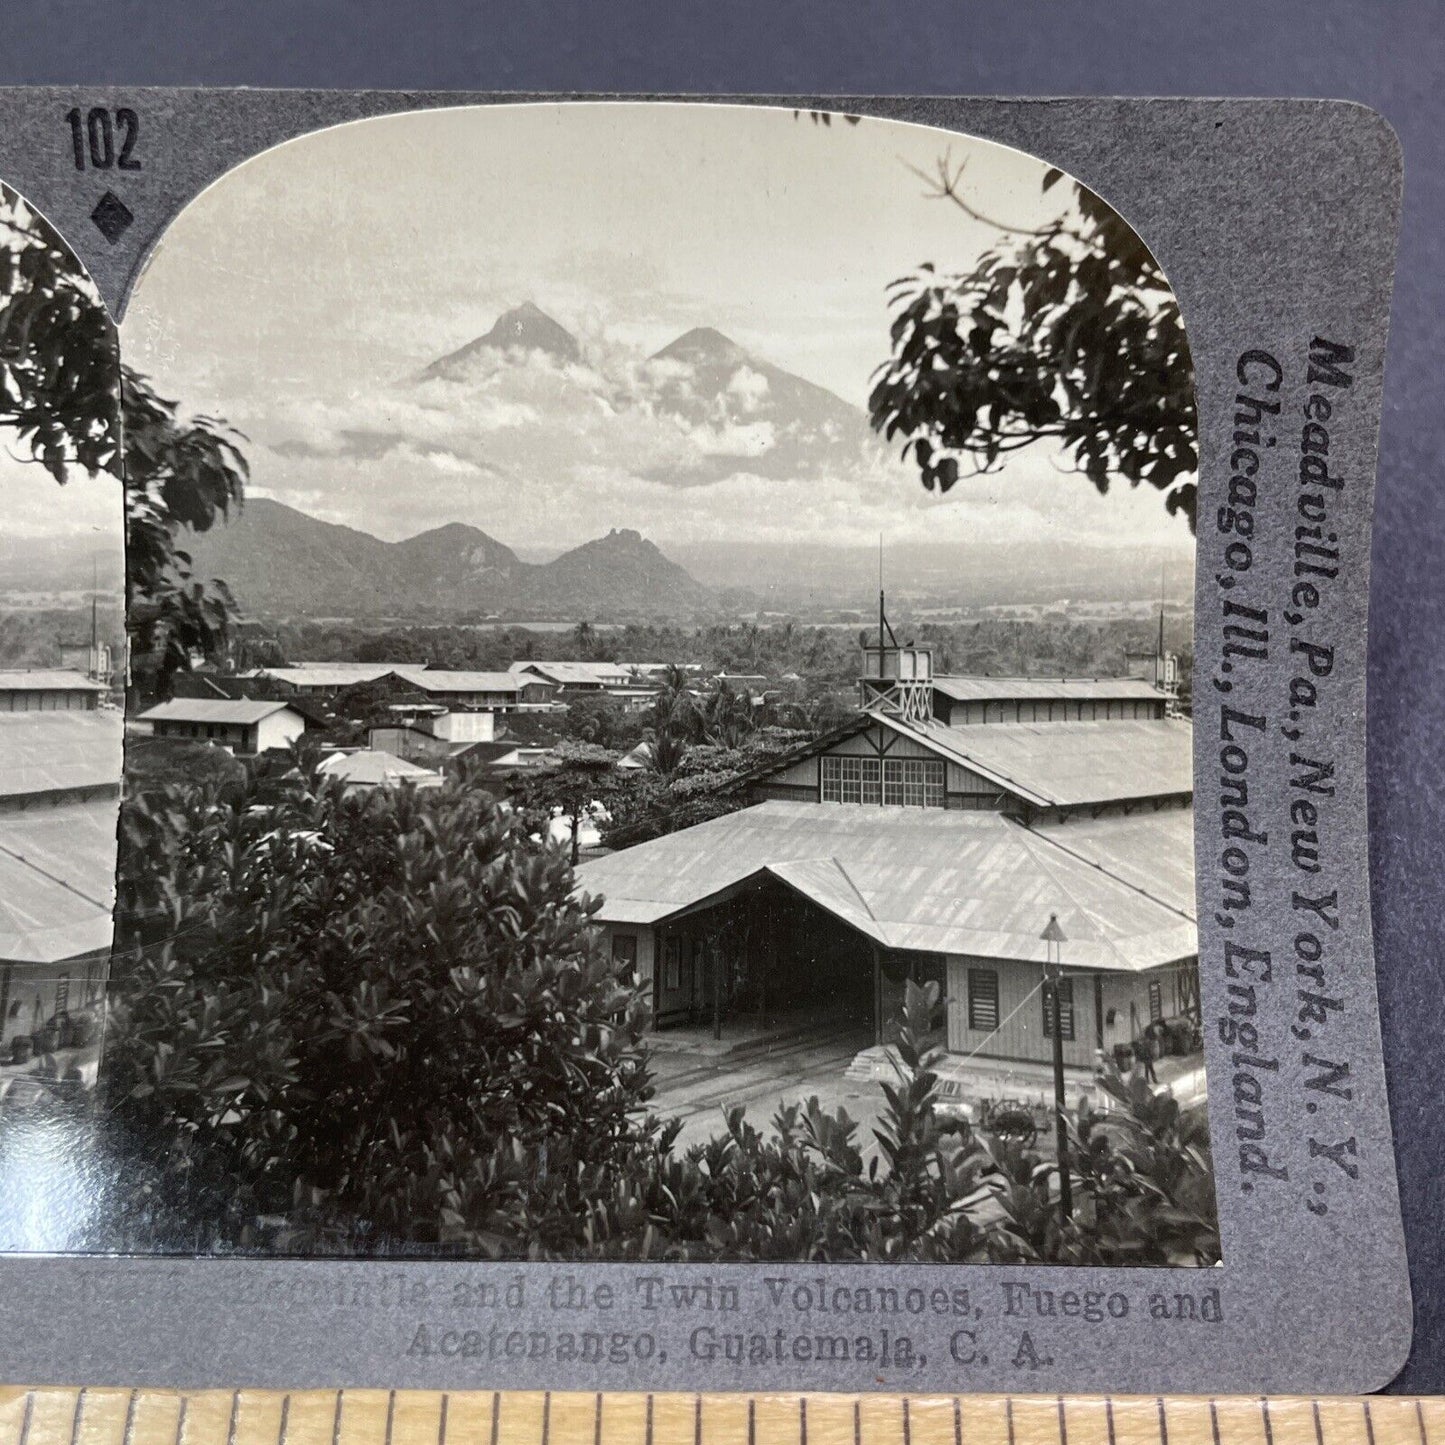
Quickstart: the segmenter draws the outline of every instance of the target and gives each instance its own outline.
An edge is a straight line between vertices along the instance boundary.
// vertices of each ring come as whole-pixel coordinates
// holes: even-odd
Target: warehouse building
[[[1058,1020],[1067,1064],[1085,1070],[1100,1051],[1127,1050],[1149,1029],[1191,1032],[1199,1013],[1193,857],[1192,736],[1189,721],[1163,715],[1163,693],[1142,694],[1137,685],[1023,689],[1017,680],[977,679],[978,687],[937,687],[927,649],[899,647],[884,635],[880,646],[865,649],[860,712],[854,721],[754,775],[751,807],[586,863],[578,869],[578,888],[601,901],[596,915],[618,966],[650,989],[657,1028],[825,1005],[867,1022],[876,1043],[886,1040],[908,978],[940,986],[939,1041],[961,1058],[1043,1065],[1051,1059],[1053,1027],[1041,986],[1047,921],[1055,915],[1064,934]],[[934,715],[934,699],[983,708],[1092,704],[1104,714],[1002,721],[988,715],[953,724]]]
[[[147,726],[154,737],[214,743],[242,757],[291,747],[304,733],[308,720],[286,702],[248,699],[173,698],[138,715],[137,723]]]
[[[98,1027],[95,1011],[103,992],[111,943],[123,734],[122,719],[115,710],[0,712],[0,1065],[26,1064],[38,1053],[53,1053]]]
[[[100,707],[109,690],[105,683],[91,679],[81,672],[69,669],[24,669],[20,670],[0,670],[0,712],[92,711]]]

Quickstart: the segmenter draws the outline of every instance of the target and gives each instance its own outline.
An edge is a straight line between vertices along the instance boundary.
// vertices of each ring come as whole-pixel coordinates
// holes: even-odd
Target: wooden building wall
[[[0,711],[36,712],[41,711],[92,711],[98,709],[101,693],[93,690],[81,690],[18,688],[0,691]]]
[[[1052,1060],[1052,1040],[1044,1029],[1042,989],[1030,996],[1042,980],[1042,967],[1038,964],[953,955],[948,958],[947,1019],[947,1046],[950,1052],[981,1057],[1047,1063]],[[1151,981],[1158,986],[1158,1002],[1162,1018],[1178,1017],[1190,1000],[1189,980],[1180,968],[1168,968],[1137,974],[1064,970],[1073,985],[1074,1039],[1063,1042],[1065,1064],[1091,1067],[1098,1044],[1098,1025],[1103,1021],[1103,1045],[1106,1051],[1137,1038],[1151,1021]],[[969,1029],[969,969],[995,972],[998,980],[998,1028]]]
[[[51,963],[0,961],[0,1062],[9,1063],[13,1056],[13,1040],[18,1036],[42,1032],[47,1024],[61,1012],[75,1013],[100,1001],[108,971],[108,954],[93,954]]]
[[[923,743],[880,727],[871,727],[857,735],[843,740],[822,754],[800,760],[755,785],[752,792],[755,801],[777,800],[821,802],[821,757],[825,755],[901,758],[938,759],[940,755]],[[1006,807],[1013,801],[999,786],[959,763],[945,759],[945,806],[952,809],[996,810]]]
[[[1030,723],[1060,721],[1130,720],[1161,719],[1165,717],[1167,700],[1162,695],[1157,699],[1026,699],[975,701],[960,701],[936,690],[934,696],[934,714],[938,720],[955,727],[996,723]]]

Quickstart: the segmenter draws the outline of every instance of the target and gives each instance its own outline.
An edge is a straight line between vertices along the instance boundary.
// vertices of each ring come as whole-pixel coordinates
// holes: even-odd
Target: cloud
[[[766,376],[746,366],[741,366],[734,372],[727,386],[728,395],[736,398],[745,411],[755,411],[769,393],[770,387]]]

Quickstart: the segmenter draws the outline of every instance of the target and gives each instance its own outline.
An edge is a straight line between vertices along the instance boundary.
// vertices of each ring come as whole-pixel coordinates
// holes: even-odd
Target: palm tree
[[[652,770],[663,778],[672,778],[687,754],[687,744],[673,732],[663,731],[652,734],[650,741],[649,764]]]
[[[703,707],[703,728],[706,739],[718,746],[732,749],[740,746],[755,729],[751,697],[745,692],[737,692],[727,681],[719,680]]]
[[[676,734],[686,741],[694,738],[698,733],[700,720],[690,689],[690,679],[686,670],[678,664],[669,664],[665,670],[651,709],[650,724],[655,738],[667,734]]]

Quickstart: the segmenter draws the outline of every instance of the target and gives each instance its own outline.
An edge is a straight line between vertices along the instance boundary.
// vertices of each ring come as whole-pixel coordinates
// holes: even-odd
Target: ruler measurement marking
[[[1387,1402],[1377,1421],[1372,1399],[1250,1396],[1191,1400],[1158,1394],[1150,1399],[1060,1394],[1052,1396],[1003,1395],[983,1404],[991,1422],[982,1436],[969,1429],[967,1445],[986,1445],[990,1434],[1001,1445],[1266,1445],[1445,1445],[1445,1434],[1432,1427],[1422,1397]],[[352,1409],[351,1390],[251,1391],[244,1390],[172,1391],[74,1386],[14,1390],[11,1445],[142,1445],[154,1435],[166,1445],[258,1445],[365,1445],[380,1414],[380,1390]],[[480,1392],[390,1390],[386,1393],[385,1445],[486,1445],[485,1406],[491,1395],[491,1445],[630,1445],[744,1445],[740,1410],[710,1411],[712,1397],[700,1391],[680,1395],[640,1392],[620,1414],[607,1410],[608,1391],[590,1391],[591,1427],[588,1431],[588,1394]],[[773,1394],[763,1391],[747,1395],[747,1445],[843,1445],[852,1418],[852,1445],[966,1445],[962,1394],[880,1396],[864,1431],[861,1395],[830,1398],[820,1392]],[[520,1421],[540,1406],[539,1437],[528,1436]],[[636,1405],[645,1403],[645,1429],[631,1437]],[[502,1430],[501,1416],[506,1399],[521,1413]],[[897,1427],[887,1425],[889,1397],[898,1405]],[[1247,1423],[1257,1409],[1260,1435]],[[1199,1406],[1208,1404],[1208,1433]],[[1348,1424],[1356,1405],[1361,1425]],[[991,1413],[1002,1403],[1005,1422]],[[433,1400],[439,1412],[426,1423]],[[122,1431],[112,1433],[123,1411]]]

